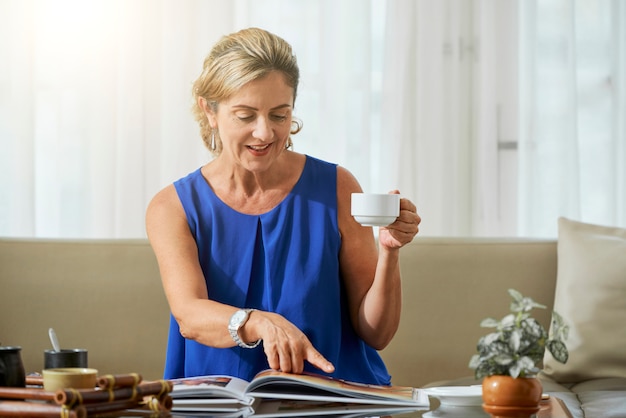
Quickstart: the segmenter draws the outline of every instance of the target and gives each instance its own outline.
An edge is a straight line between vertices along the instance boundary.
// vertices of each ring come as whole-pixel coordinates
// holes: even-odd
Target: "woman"
[[[401,214],[392,225],[380,229],[378,250],[371,229],[360,226],[350,215],[351,192],[362,192],[359,183],[346,169],[291,151],[291,136],[301,129],[292,116],[300,73],[290,46],[283,39],[260,29],[246,29],[220,39],[206,59],[202,73],[194,84],[195,110],[203,139],[215,159],[159,192],[148,206],[146,223],[149,238],[157,258],[164,288],[172,313],[164,378],[214,374],[225,374],[249,380],[259,371],[269,368],[295,373],[313,371],[356,382],[390,385],[390,377],[377,351],[385,347],[393,337],[399,323],[401,304],[399,249],[415,237],[420,219],[412,202],[401,198]]]

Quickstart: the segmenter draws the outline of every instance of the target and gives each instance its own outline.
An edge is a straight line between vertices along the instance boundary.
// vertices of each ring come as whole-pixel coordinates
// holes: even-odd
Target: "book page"
[[[330,400],[349,402],[401,405],[406,404],[418,406],[428,406],[429,402],[426,394],[412,387],[392,386],[384,386],[355,383],[313,374],[301,374],[297,375],[268,370],[260,373],[256,376],[247,388],[247,393],[255,397],[283,399]]]
[[[171,395],[174,400],[185,398],[185,399],[196,398],[208,399],[212,398],[219,399],[223,399],[230,398],[235,399],[240,403],[246,405],[251,405],[254,399],[244,394],[248,384],[245,380],[234,377],[217,375],[215,376],[202,376],[185,378],[171,379],[171,381],[174,385]]]
[[[261,417],[265,418],[276,417],[290,417],[321,416],[330,415],[334,417],[370,417],[379,415],[384,416],[417,411],[421,408],[406,406],[402,407],[398,407],[379,405],[371,405],[337,402],[324,402],[306,401],[281,400],[277,401],[262,401],[255,409],[254,417]]]

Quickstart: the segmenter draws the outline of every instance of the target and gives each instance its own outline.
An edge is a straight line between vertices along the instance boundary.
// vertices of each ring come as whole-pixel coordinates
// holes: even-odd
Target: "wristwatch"
[[[243,342],[239,336],[238,331],[247,321],[251,312],[256,309],[242,309],[235,312],[231,317],[229,321],[228,328],[230,334],[235,343],[237,343],[240,347],[245,348],[251,349],[257,347],[261,341],[260,339],[253,343],[249,344]]]

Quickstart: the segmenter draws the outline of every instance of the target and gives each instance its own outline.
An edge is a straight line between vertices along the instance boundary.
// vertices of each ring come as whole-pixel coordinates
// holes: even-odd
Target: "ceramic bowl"
[[[97,379],[97,370],[90,368],[54,368],[50,369],[42,369],[44,391],[56,391],[60,389],[70,388],[79,389],[91,389],[95,388]]]

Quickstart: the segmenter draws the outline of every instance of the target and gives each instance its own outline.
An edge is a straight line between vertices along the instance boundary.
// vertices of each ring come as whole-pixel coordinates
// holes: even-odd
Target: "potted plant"
[[[520,415],[527,411],[529,416],[538,411],[542,392],[541,384],[537,378],[546,348],[558,362],[566,363],[568,359],[568,351],[564,342],[567,338],[569,328],[558,313],[553,311],[551,327],[549,334],[537,320],[531,317],[530,311],[535,308],[547,308],[528,297],[525,297],[515,289],[508,289],[512,300],[510,307],[511,312],[499,321],[492,318],[486,318],[481,323],[481,327],[494,328],[494,331],[480,338],[477,347],[478,353],[471,358],[469,367],[475,370],[475,379],[483,379],[483,408],[492,415],[499,416],[514,409],[519,410]]]

